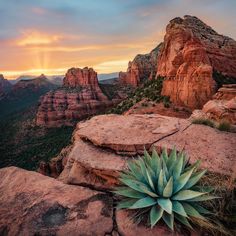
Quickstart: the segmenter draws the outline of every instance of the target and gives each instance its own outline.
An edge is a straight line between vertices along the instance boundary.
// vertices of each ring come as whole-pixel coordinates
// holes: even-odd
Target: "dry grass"
[[[209,210],[212,214],[208,216],[207,222],[200,219],[193,218],[192,221],[202,232],[207,232],[211,235],[236,235],[236,201],[235,197],[236,193],[235,182],[235,177],[234,175],[230,177],[214,173],[208,173],[202,178],[200,182],[202,186],[210,186],[215,187],[211,194],[220,197],[211,201],[202,202],[202,205]]]

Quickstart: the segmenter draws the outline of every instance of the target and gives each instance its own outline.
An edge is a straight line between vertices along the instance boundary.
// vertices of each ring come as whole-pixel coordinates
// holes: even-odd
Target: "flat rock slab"
[[[92,185],[93,187],[105,189],[109,188],[114,185],[118,183],[119,172],[125,169],[127,165],[127,159],[130,159],[132,157],[120,156],[113,152],[97,147],[90,143],[84,141],[80,139],[76,139],[75,143],[69,155],[67,164],[65,168],[59,178],[61,180],[66,183],[72,184],[87,185]]]
[[[97,116],[85,122],[79,123],[77,127],[78,129],[76,134],[82,139],[88,140],[97,146],[109,148],[120,154],[134,155],[143,153],[144,147],[148,150],[155,142],[184,129],[190,125],[190,122],[184,119],[163,116],[155,114],[156,115],[130,115],[126,116],[118,115],[103,115]]]
[[[0,235],[77,235],[104,235],[112,231],[113,227],[113,222],[112,218],[113,212],[112,207],[113,201],[109,196],[97,191],[93,191],[83,187],[66,185],[54,179],[35,172],[28,171],[14,167],[0,169]]]
[[[178,151],[184,150],[190,158],[191,163],[197,160],[201,160],[201,167],[206,168],[211,171],[220,173],[222,174],[231,175],[236,168],[236,133],[223,132],[213,128],[203,125],[199,125],[193,124],[186,129],[186,130],[178,132],[177,133],[155,143],[154,146],[157,148],[161,148],[165,147],[171,150],[175,145]]]

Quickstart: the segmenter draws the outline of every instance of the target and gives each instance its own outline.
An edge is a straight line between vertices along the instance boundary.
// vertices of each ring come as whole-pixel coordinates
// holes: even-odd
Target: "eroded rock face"
[[[156,76],[156,72],[157,58],[160,50],[163,44],[159,44],[158,46],[149,53],[144,55],[138,54],[134,59],[134,60],[129,62],[127,72],[120,72],[119,74],[119,78],[121,82],[121,83],[129,85],[136,87],[141,84],[144,80],[151,79]]]
[[[52,178],[44,176],[38,173],[28,171],[14,167],[0,169],[0,176],[1,180],[0,185],[0,235],[73,235],[99,235],[103,236],[107,233],[112,232],[113,227],[112,214],[113,216],[112,200],[109,196],[97,191],[93,191],[83,187],[66,185]]]
[[[223,85],[213,97],[213,99],[209,101],[203,106],[202,110],[194,110],[194,111],[191,117],[192,119],[199,118],[204,118],[211,119],[217,122],[226,121],[233,125],[236,125],[236,85],[232,84],[230,85]]]
[[[98,84],[97,74],[92,68],[88,69],[87,67],[83,69],[73,68],[67,71],[63,86],[59,89],[49,92],[41,98],[40,104],[37,115],[36,121],[37,125],[40,125],[50,127],[56,127],[64,125],[74,125],[77,121],[99,112],[103,112],[109,108],[116,104],[121,100],[115,99],[109,100],[108,97],[103,94]]]
[[[164,43],[158,57],[157,74],[168,78],[164,81],[162,94],[170,97],[173,102],[179,105],[186,106],[192,109],[197,108],[201,108],[212,96],[216,91],[216,84],[213,78],[213,69],[228,76],[236,77],[236,42],[230,38],[219,34],[196,17],[186,16],[183,18],[176,18],[170,21],[166,29],[166,34],[164,38]]]
[[[127,167],[127,161],[138,156],[143,154],[144,148],[151,151],[154,146],[159,151],[165,147],[170,151],[176,146],[178,151],[184,150],[190,158],[190,163],[199,160],[203,161],[201,167],[206,168],[210,171],[216,172],[222,174],[231,175],[234,170],[234,161],[236,149],[236,133],[231,133],[221,132],[216,129],[211,128],[201,125],[195,125],[185,119],[156,115],[105,115],[97,116],[85,122],[80,122],[74,135],[74,143],[65,167],[59,178],[63,182],[71,184],[76,184],[86,186],[91,186],[98,189],[111,189],[118,184],[118,180],[119,172],[123,170]]]
[[[75,87],[86,86],[90,86],[95,89],[96,88],[98,88],[98,84],[97,73],[91,68],[86,67],[82,69],[78,68],[72,68],[68,70],[63,81],[63,85],[66,87],[70,87],[74,88]]]

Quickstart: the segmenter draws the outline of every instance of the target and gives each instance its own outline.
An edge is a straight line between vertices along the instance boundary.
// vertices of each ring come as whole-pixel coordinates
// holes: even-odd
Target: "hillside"
[[[39,101],[40,96],[51,90],[56,88],[57,86],[56,85],[51,83],[44,75],[39,76],[33,79],[21,80],[20,80],[12,87],[11,91],[6,94],[5,95],[1,101],[0,99],[0,108],[1,112],[0,115],[0,119],[4,119],[6,118],[15,112],[21,111],[34,105],[38,104],[38,99]]]

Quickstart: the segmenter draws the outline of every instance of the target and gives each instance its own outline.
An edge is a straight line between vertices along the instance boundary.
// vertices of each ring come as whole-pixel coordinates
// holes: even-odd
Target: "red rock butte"
[[[65,77],[63,81],[63,86],[57,90],[51,91],[41,98],[40,105],[37,113],[36,124],[41,126],[54,127],[58,127],[64,125],[68,125],[70,126],[76,124],[80,120],[86,118],[99,112],[103,112],[107,109],[118,103],[121,100],[117,99],[109,100],[107,96],[103,94],[103,93],[98,84],[97,73],[91,68],[86,67],[82,69],[78,68],[72,68],[68,70]]]
[[[171,20],[167,26],[163,44],[161,44],[149,54],[136,56],[134,60],[130,62],[128,67],[127,72],[121,72],[119,78],[125,83],[137,86],[146,79],[152,79],[161,76],[166,78],[163,84],[162,94],[170,97],[171,101],[178,105],[189,107],[190,109],[201,108],[210,99],[217,90],[217,85],[214,79],[213,71],[216,71],[225,76],[229,76],[235,78],[236,84],[236,41],[228,37],[219,34],[206,24],[196,17],[187,15],[182,18],[178,17]],[[153,63],[156,63],[153,69]]]

